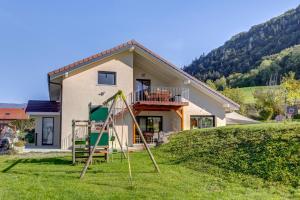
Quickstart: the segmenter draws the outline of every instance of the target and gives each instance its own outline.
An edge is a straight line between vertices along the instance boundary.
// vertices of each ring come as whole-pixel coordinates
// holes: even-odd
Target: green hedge
[[[298,186],[300,181],[300,123],[260,124],[254,125],[232,126],[218,128],[184,131],[173,136],[168,144],[162,146],[161,150],[169,152],[179,162],[183,162],[193,160],[201,162],[206,162],[226,169],[253,175],[269,180],[276,181],[280,181],[294,186]]]

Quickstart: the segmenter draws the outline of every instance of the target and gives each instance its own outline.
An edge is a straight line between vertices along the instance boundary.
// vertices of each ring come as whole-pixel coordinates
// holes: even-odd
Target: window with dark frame
[[[98,84],[109,85],[116,85],[116,72],[104,71],[98,71]]]
[[[137,116],[137,120],[140,127],[143,133],[144,132],[153,132],[151,133],[158,132],[162,131],[163,117],[161,116]]]
[[[195,116],[197,115],[192,115],[190,118],[190,125],[191,129],[200,128],[206,128],[215,127],[215,116],[211,115],[201,115]]]

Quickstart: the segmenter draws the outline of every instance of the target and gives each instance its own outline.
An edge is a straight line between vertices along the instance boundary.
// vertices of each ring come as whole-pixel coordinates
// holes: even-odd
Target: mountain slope
[[[201,56],[189,65],[184,67],[184,70],[190,74],[195,76],[201,80],[213,79],[214,80],[223,76],[227,76],[233,73],[245,73],[259,65],[262,57],[265,56],[277,53],[284,49],[297,44],[300,44],[300,5],[295,9],[293,9],[283,14],[264,23],[254,26],[247,32],[240,33],[234,36],[222,46],[213,50],[206,55]]]
[[[300,45],[296,45],[285,49],[276,54],[271,55],[263,57],[261,61],[260,65],[246,73],[242,74],[233,73],[227,77],[227,81],[231,87],[259,86],[268,85],[272,80],[273,84],[279,84],[282,77],[290,71],[295,72],[296,79],[300,79]]]

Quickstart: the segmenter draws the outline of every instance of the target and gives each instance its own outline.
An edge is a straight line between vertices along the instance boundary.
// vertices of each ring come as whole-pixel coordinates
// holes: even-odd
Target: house
[[[25,112],[24,108],[0,108],[0,134],[3,128],[10,126],[9,125],[12,121],[17,120],[28,119],[28,117]]]
[[[123,44],[73,63],[48,73],[48,81],[50,101],[29,101],[26,111],[31,117],[36,118],[36,131],[38,135],[38,145],[44,145],[51,146],[63,149],[67,149],[71,147],[72,120],[87,120],[89,115],[88,104],[96,105],[100,105],[119,90],[121,90],[128,95],[127,99],[134,110],[138,122],[143,132],[147,133],[168,132],[173,132],[195,128],[199,128],[219,126],[226,126],[225,113],[240,109],[239,105],[183,71],[134,40],[132,40]],[[132,121],[126,112],[123,124],[119,121],[117,122],[118,130],[122,130],[124,141],[127,141],[130,146],[140,143]]]

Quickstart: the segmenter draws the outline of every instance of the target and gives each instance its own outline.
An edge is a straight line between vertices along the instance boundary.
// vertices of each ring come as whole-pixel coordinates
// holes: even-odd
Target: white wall
[[[188,86],[189,90],[189,106],[184,107],[184,129],[189,131],[190,127],[190,116],[193,115],[213,115],[215,116],[215,120],[216,126],[224,126],[226,125],[225,114],[225,110],[220,103],[205,94],[197,89],[190,85]]]
[[[44,146],[51,147],[59,148],[60,146],[60,116],[58,115],[54,116],[52,115],[46,115],[42,116],[38,115],[33,115],[29,117],[36,119],[35,120],[35,133],[37,133],[37,146],[40,147]],[[42,131],[43,121],[43,117],[53,117],[54,119],[54,132],[53,145],[42,145]]]
[[[225,111],[221,104],[206,94],[197,89],[192,85],[184,85],[184,78],[176,76],[164,68],[164,73],[170,76],[160,75],[160,69],[167,66],[153,67],[148,67],[146,71],[141,64],[134,65],[134,57],[132,53],[128,52],[124,52],[109,59],[87,66],[87,70],[83,70],[75,73],[70,72],[68,76],[63,79],[62,102],[62,141],[66,140],[71,134],[72,129],[71,124],[72,120],[87,120],[89,115],[88,110],[88,105],[90,102],[95,105],[98,105],[121,89],[125,94],[129,94],[135,90],[135,79],[150,79],[152,86],[157,87],[162,86],[185,87],[189,88],[189,106],[184,107],[184,129],[190,129],[190,115],[216,115],[216,126],[221,126],[226,125],[225,116]],[[163,127],[164,131],[180,131],[180,119],[174,111],[157,112],[149,111],[138,114],[141,115],[152,115],[163,116]],[[113,71],[117,73],[117,86],[98,85],[98,71]],[[126,114],[125,119],[126,126],[123,129],[123,146],[127,140],[130,146],[133,140],[133,127],[131,118]],[[116,124],[118,133],[121,134],[122,125],[119,119]],[[62,144],[62,148],[66,149],[70,147],[71,144]],[[98,95],[102,92],[106,93],[102,96]]]
[[[141,66],[135,65],[134,68],[134,84],[134,88],[136,88],[136,79],[150,79],[151,81],[151,86],[154,87],[160,87],[165,86],[165,87],[169,86],[169,83],[161,79],[157,78],[157,76],[153,75],[153,73],[143,70]]]
[[[150,79],[153,87],[165,86],[166,87],[180,87],[189,89],[189,105],[184,107],[184,129],[186,130],[190,129],[190,115],[215,115],[215,126],[222,126],[226,125],[225,114],[225,110],[222,105],[222,104],[198,89],[194,85],[190,84],[184,84],[185,79],[179,78],[173,74],[169,71],[169,72],[164,71],[164,73],[160,73],[160,68],[164,66],[158,67],[152,63],[147,63],[147,70],[143,69],[144,65],[139,62],[137,65],[134,65],[134,79]],[[163,122],[166,123],[172,123],[172,125],[165,125],[168,126],[173,126],[174,130],[180,130],[180,124],[181,122],[177,115],[174,111],[170,111],[169,117],[173,120]],[[167,77],[163,74],[169,74]],[[165,66],[166,68],[169,66]]]
[[[69,76],[63,80],[62,111],[62,140],[63,140],[71,135],[72,128],[71,124],[72,120],[87,120],[89,115],[88,110],[88,105],[90,102],[94,105],[100,105],[107,99],[117,92],[118,90],[122,89],[126,95],[133,91],[133,57],[132,53],[127,52],[117,55],[112,58],[90,66],[89,69],[76,74],[69,73]],[[111,71],[116,72],[116,86],[98,85],[98,71]],[[106,93],[102,96],[98,95],[102,92]],[[62,148],[69,148],[65,144]]]

